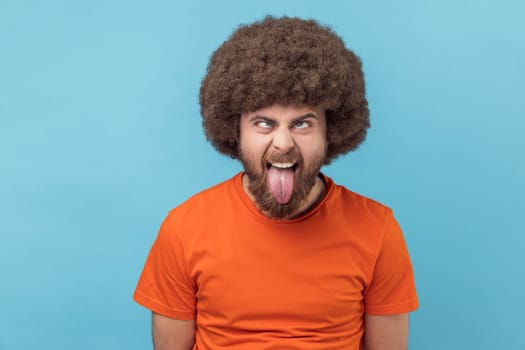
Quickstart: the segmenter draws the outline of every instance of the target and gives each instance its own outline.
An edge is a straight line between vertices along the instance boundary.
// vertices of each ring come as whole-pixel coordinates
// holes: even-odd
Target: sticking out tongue
[[[268,184],[271,192],[274,197],[280,204],[288,203],[292,195],[294,182],[294,170],[290,168],[283,169],[270,166],[268,173]]]

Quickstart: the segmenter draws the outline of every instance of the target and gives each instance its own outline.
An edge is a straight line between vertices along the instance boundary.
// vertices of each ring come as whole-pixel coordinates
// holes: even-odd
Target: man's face
[[[309,195],[316,182],[321,167],[324,162],[327,144],[326,135],[326,117],[323,109],[306,106],[293,106],[274,105],[251,112],[243,113],[240,119],[240,159],[243,164],[248,180],[248,190],[259,209],[269,217],[280,219],[292,216],[309,200]]]

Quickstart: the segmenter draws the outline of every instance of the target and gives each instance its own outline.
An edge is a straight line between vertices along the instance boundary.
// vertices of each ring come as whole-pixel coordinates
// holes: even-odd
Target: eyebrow
[[[292,124],[307,119],[312,118],[317,120],[318,118],[316,114],[310,112],[304,115],[299,117],[292,120]]]
[[[291,124],[297,123],[298,122],[309,118],[313,118],[317,120],[318,118],[316,114],[310,112],[306,114],[293,119],[292,118]],[[270,117],[262,115],[255,115],[249,118],[249,122],[256,120],[264,120],[266,121],[275,123],[277,121],[276,120]]]

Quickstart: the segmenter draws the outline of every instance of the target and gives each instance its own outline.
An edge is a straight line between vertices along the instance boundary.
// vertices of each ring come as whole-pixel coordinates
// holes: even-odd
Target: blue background
[[[363,147],[324,170],[339,183],[393,207],[404,230],[413,261],[421,307],[411,318],[411,349],[525,349],[524,266],[524,159],[525,3],[517,0],[365,1],[207,1],[28,1],[0,0],[0,350],[39,349],[145,349],[151,347],[149,313],[133,303],[131,297],[149,248],[167,211],[192,194],[240,171],[239,164],[215,153],[202,134],[197,95],[210,53],[241,23],[250,22],[267,14],[312,17],[332,26],[363,59],[373,126]]]

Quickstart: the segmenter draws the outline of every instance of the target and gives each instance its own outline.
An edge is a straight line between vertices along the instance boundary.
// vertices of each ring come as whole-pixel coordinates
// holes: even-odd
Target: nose
[[[294,142],[293,137],[289,129],[283,127],[275,131],[274,137],[272,143],[273,148],[281,153],[286,153],[290,151],[294,146]]]

